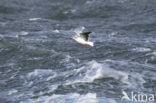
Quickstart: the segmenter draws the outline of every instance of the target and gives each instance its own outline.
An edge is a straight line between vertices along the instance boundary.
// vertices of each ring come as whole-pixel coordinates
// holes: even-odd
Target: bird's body
[[[77,41],[77,42],[81,44],[86,45],[94,46],[93,43],[94,42],[86,41],[80,37],[76,36],[73,36],[72,38]]]
[[[79,43],[85,45],[89,45],[93,47],[94,45],[94,43],[89,41],[88,40],[89,35],[88,34],[92,32],[86,32],[84,33],[80,33],[80,35],[73,36],[72,38]]]

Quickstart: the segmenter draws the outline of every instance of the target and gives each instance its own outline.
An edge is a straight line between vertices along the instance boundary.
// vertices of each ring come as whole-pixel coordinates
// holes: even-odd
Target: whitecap
[[[74,13],[78,10],[75,9],[73,9],[69,10],[63,11],[63,14]]]
[[[80,60],[70,56],[71,55],[64,55],[65,58],[61,60],[60,59],[60,64],[62,64],[68,68],[72,68],[76,66],[75,63],[79,63],[80,61]]]
[[[129,83],[126,81],[128,80],[128,76],[127,74],[123,72],[117,71],[111,68],[106,64],[97,63],[96,61],[92,61],[90,62],[89,62],[87,66],[83,67],[82,67],[79,69],[77,69],[78,72],[82,72],[82,71],[86,70],[86,72],[84,76],[81,80],[77,80],[74,82],[92,82],[96,79],[98,79],[106,77],[113,77],[115,79],[120,80],[125,83]]]
[[[137,73],[130,73],[122,71],[116,70],[112,68],[107,64],[105,62],[99,63],[95,61],[92,61],[86,64],[86,65],[81,67],[81,68],[75,70],[75,71],[78,75],[77,79],[74,80],[74,81],[67,83],[68,84],[66,85],[71,84],[82,82],[95,82],[93,81],[97,79],[108,78],[114,78],[116,80],[120,81],[124,84],[126,84],[122,86],[134,88],[137,88],[139,86],[143,86],[143,83],[145,83],[145,79],[144,81],[143,76]]]
[[[8,95],[12,95],[18,92],[18,90],[14,89],[9,91]]]
[[[135,48],[131,49],[134,51],[141,52],[148,52],[152,50],[150,48],[138,47],[139,48]]]
[[[49,88],[48,93],[52,92],[58,88],[58,85],[53,85],[49,86]]]
[[[128,0],[120,0],[117,2],[122,3],[123,3],[127,1]]]
[[[29,18],[29,21],[34,21],[41,20],[41,18]]]
[[[20,35],[24,35],[22,36],[28,35],[28,32],[24,31],[22,31],[18,34]]]
[[[41,77],[45,75],[52,75],[53,73],[53,71],[49,69],[43,70],[45,69],[35,69],[34,71],[27,74],[27,77],[30,78],[37,77]]]
[[[4,37],[1,33],[0,36],[0,38],[3,38]]]
[[[68,9],[67,11],[64,11],[63,14],[68,14],[69,13]]]
[[[47,81],[49,81],[53,79],[53,77],[54,79],[56,75],[52,75],[54,76],[49,76],[47,79]]]
[[[52,32],[59,33],[61,32],[57,29]]]
[[[81,95],[77,93],[69,93],[71,94],[61,95],[55,94],[51,96],[43,96],[37,99],[28,99],[30,100],[19,102],[22,103],[99,103],[95,93],[89,93]]]
[[[44,58],[41,57],[32,57],[30,58],[26,59],[28,60],[40,60]]]
[[[57,76],[55,71],[54,71],[50,69],[35,69],[35,70],[29,73],[24,76],[20,76],[22,77],[20,78],[24,80],[23,86],[24,85],[28,87],[31,87],[36,84],[36,83],[49,81],[55,79],[56,75]]]
[[[29,34],[29,33],[25,31],[20,31],[22,32],[12,32],[8,34],[4,35],[1,35],[0,33],[0,37],[7,37],[18,38],[20,36],[25,36]]]
[[[98,1],[94,0],[88,0],[84,3],[88,4],[92,4]]]
[[[75,9],[72,9],[71,12],[74,13],[78,10]]]
[[[156,56],[156,52],[155,50],[152,54]]]

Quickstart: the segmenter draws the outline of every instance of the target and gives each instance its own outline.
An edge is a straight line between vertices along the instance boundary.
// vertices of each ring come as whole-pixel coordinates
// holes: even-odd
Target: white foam
[[[95,0],[88,0],[84,3],[89,4],[97,3],[97,1]]]
[[[84,67],[83,69],[86,69],[87,69],[85,75],[82,80],[76,82],[92,82],[96,79],[98,79],[106,77],[112,77],[116,79],[119,79],[124,82],[127,83],[126,80],[128,79],[128,75],[125,74],[127,73],[125,73],[111,69],[107,64],[103,64],[105,65],[95,62],[97,61],[93,61],[89,62],[87,66],[89,67]],[[81,69],[82,71],[82,68],[80,68],[80,70],[78,69],[79,72],[82,72]]]
[[[22,36],[28,35],[28,32],[24,31],[23,31],[18,34],[20,35],[24,35]]]
[[[52,32],[59,33],[61,32],[57,29]]]
[[[57,77],[55,76],[58,76],[55,71],[54,71],[50,69],[35,69],[35,70],[29,73],[25,76],[21,76],[22,80],[23,78],[24,80],[25,81],[23,85],[26,85],[28,87],[32,87],[33,84],[36,84],[36,82],[45,82],[53,80]],[[48,86],[51,91],[57,88],[58,85],[56,84],[52,84],[54,85],[50,85]]]
[[[29,18],[29,21],[34,21],[41,20],[41,18]]]
[[[55,75],[53,74],[54,72],[52,70],[48,69],[35,69],[34,71],[27,74],[27,77],[30,78],[39,77],[51,75]]]
[[[26,59],[28,60],[40,60],[44,58],[41,57],[32,57],[30,58]]]
[[[54,76],[49,76],[47,79],[47,81],[49,81],[53,79],[56,75],[52,75]]]
[[[98,99],[99,103],[117,103],[114,99],[110,98],[103,97],[99,98]]]
[[[114,36],[118,34],[118,32],[112,32],[108,35],[110,36]]]
[[[78,10],[75,9],[72,9],[71,12],[74,13]]]
[[[20,36],[24,36],[29,34],[29,33],[25,31],[20,31],[22,32],[12,32],[3,36],[2,34],[2,37],[9,37],[18,38]],[[0,36],[1,38],[1,34]]]
[[[155,50],[152,54],[156,56],[156,52]]]
[[[64,11],[63,14],[68,14],[69,13],[68,9],[67,11]]]
[[[8,95],[12,95],[18,92],[18,90],[14,89],[9,91]]]
[[[0,38],[3,38],[4,37],[1,33],[0,36]]]
[[[138,86],[139,86],[146,82],[145,81],[142,76],[143,75],[141,75],[137,73],[130,73],[122,71],[117,70],[110,68],[108,64],[104,63],[99,63],[95,61],[92,61],[90,62],[84,66],[76,70],[76,71],[79,75],[78,79],[74,80],[73,83],[84,82],[94,82],[94,80],[103,78],[107,78],[110,77],[122,82],[123,83],[124,83],[126,87],[130,87],[135,88]]]
[[[75,9],[73,9],[69,10],[63,11],[63,14],[74,13],[78,10]]]
[[[51,93],[52,92],[58,88],[58,85],[52,85],[48,87],[50,88],[49,89],[47,93]]]
[[[76,62],[79,63],[80,61],[80,60],[70,56],[71,55],[64,55],[64,59],[60,60],[60,64],[62,64],[66,66],[67,68],[71,68],[76,66],[75,63],[72,62]]]
[[[89,93],[82,95],[81,95],[77,93],[70,93],[72,94],[61,95],[57,95],[55,94],[51,96],[43,96],[37,99],[30,99],[26,101],[20,102],[21,103],[99,103],[98,101],[95,93]]]
[[[141,52],[147,52],[152,50],[149,48],[140,47],[139,48],[135,48],[131,49],[134,51]]]
[[[123,3],[127,1],[128,0],[119,0],[120,3]]]
[[[90,0],[85,2],[87,3],[85,4],[90,4],[92,2]]]

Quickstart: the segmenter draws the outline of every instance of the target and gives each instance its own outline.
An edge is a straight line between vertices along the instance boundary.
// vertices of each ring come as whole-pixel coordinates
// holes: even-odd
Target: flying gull
[[[87,49],[87,45],[92,46],[93,48],[94,44],[94,43],[89,41],[88,38],[89,38],[89,34],[92,32],[82,32],[84,33],[80,33],[79,35],[72,36],[73,39],[79,43],[82,44],[83,49],[85,44],[86,46]]]

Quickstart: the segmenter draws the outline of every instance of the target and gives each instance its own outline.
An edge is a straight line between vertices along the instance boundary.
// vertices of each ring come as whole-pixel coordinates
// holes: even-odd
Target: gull
[[[83,49],[85,44],[87,49],[87,45],[92,46],[93,48],[94,44],[94,43],[88,40],[89,36],[89,34],[92,32],[82,32],[84,33],[80,33],[79,35],[72,36],[72,40],[73,39],[79,43],[82,44]]]

